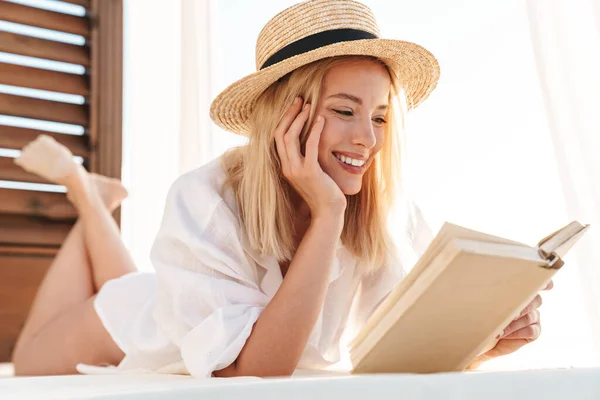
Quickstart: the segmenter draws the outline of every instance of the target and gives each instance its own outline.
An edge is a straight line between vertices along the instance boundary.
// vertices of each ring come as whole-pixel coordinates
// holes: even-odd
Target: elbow
[[[295,369],[294,367],[278,366],[273,365],[269,366],[259,365],[245,365],[236,361],[228,367],[217,371],[214,371],[213,376],[218,377],[237,377],[250,376],[263,378],[284,377],[290,377],[293,373]]]
[[[212,373],[213,377],[226,378],[241,376],[238,373],[236,366],[236,362],[235,362],[230,365],[220,370],[216,370]]]

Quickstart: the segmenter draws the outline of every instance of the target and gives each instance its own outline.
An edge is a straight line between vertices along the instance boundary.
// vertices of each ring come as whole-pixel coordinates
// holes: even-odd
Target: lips
[[[342,161],[340,156],[344,157],[346,157],[338,153],[332,153],[334,157],[340,166],[346,171],[352,174],[359,175],[364,173],[368,165],[367,161],[365,160],[360,160],[363,164],[359,166],[351,165],[347,164],[347,163]]]
[[[356,155],[348,153],[343,153],[333,152],[332,154],[342,162],[347,164],[348,165],[356,166],[359,167],[363,166],[366,162],[367,158],[361,155],[356,154]]]

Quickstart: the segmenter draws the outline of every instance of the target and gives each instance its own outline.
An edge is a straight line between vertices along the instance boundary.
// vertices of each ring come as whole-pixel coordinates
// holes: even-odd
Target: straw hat
[[[438,62],[430,52],[416,44],[398,40],[381,39],[379,29],[372,11],[361,3],[351,0],[310,0],[291,6],[275,16],[267,23],[258,36],[256,47],[256,72],[232,84],[216,97],[211,105],[210,112],[211,117],[216,124],[226,130],[243,135],[249,135],[249,120],[257,98],[272,84],[285,75],[302,66],[327,57],[350,55],[361,55],[377,57],[395,71],[406,91],[410,108],[414,108],[424,101],[436,86],[440,72]]]

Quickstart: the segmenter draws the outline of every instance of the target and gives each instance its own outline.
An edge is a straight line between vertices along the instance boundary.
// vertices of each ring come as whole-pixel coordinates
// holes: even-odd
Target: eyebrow
[[[354,102],[358,104],[359,105],[363,105],[363,103],[362,99],[358,97],[351,94],[341,92],[330,96],[327,98],[337,98],[346,99]],[[379,109],[384,110],[388,108],[388,107],[387,103],[386,105],[379,105],[379,106],[375,108],[379,110]]]

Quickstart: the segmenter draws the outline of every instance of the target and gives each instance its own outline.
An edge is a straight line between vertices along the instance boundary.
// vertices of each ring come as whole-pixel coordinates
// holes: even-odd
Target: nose
[[[372,122],[370,118],[363,118],[358,125],[355,130],[352,139],[353,144],[365,147],[365,148],[369,149],[373,148],[376,144],[376,138],[375,133]]]

